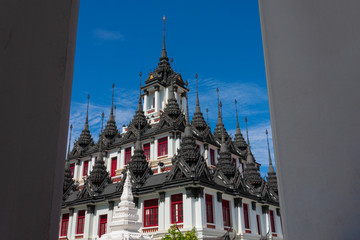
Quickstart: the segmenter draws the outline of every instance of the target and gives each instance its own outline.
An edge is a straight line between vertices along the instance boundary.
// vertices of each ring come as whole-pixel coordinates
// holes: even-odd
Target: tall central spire
[[[90,95],[88,94],[87,108],[86,119],[84,129],[89,129],[88,122],[88,118],[89,104]]]
[[[201,112],[199,102],[198,87],[198,76],[197,74],[195,75],[196,81],[196,107],[195,111],[197,112]]]
[[[164,15],[163,18],[163,24],[164,22],[163,29],[163,46],[161,54],[161,58],[167,58],[167,55],[165,41],[165,23],[166,19]]]
[[[115,120],[114,111],[114,89],[115,85],[113,83],[112,86],[112,97],[111,110],[109,118],[104,131],[104,134],[107,139],[113,139],[116,135],[118,132]]]
[[[271,154],[270,151],[269,143],[268,132],[266,128],[267,143],[268,150],[269,160],[269,172],[274,172],[274,168],[272,164]]]
[[[202,132],[207,129],[207,123],[206,123],[200,108],[199,100],[198,87],[198,76],[197,74],[195,75],[196,81],[196,104],[194,116],[192,119],[192,126],[195,127],[198,131]]]

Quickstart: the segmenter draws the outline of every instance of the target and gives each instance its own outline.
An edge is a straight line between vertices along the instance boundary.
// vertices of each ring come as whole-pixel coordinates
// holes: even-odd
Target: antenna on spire
[[[222,118],[222,103],[221,100],[219,105],[220,107],[220,112]]]
[[[115,86],[113,82],[112,87],[112,97],[111,112],[110,114],[112,117],[113,113],[113,108],[114,94],[114,88]]]
[[[116,105],[114,105],[114,114],[116,117]]]
[[[141,94],[142,82],[141,81],[142,73],[140,70],[139,74],[140,78],[139,82],[140,80],[140,86],[139,95],[141,98]]]
[[[188,102],[188,98],[186,95],[186,124],[187,126],[190,125],[189,114]]]
[[[71,135],[73,127],[71,123],[70,128],[69,140],[67,141],[69,141],[68,145],[68,149],[67,160],[69,160],[70,152],[70,147],[71,139]]]
[[[217,87],[216,92],[217,90],[217,94],[218,108],[218,117],[220,117],[221,116],[220,109],[219,93],[219,89]]]
[[[239,126],[238,116],[237,105],[237,101],[235,98],[236,115],[237,127],[237,129],[241,128]]]
[[[103,124],[104,116],[104,112],[102,112],[101,119],[102,117],[101,129],[101,133],[99,134],[102,134],[103,130]]]
[[[195,76],[196,80],[196,105],[199,106],[199,102],[198,91],[198,76],[197,72]]]
[[[164,22],[163,29],[163,50],[166,50],[165,43],[165,25],[166,19],[164,14],[163,19],[163,24]]]
[[[207,118],[207,124],[209,124],[208,112],[208,108],[206,108]]]
[[[247,117],[245,117],[246,130],[247,138],[247,143],[250,147],[249,137],[248,132],[247,121]]]
[[[88,125],[88,118],[89,104],[90,94],[88,94],[88,95],[87,99],[88,97],[87,107],[86,120],[85,124]]]
[[[267,138],[267,144],[268,148],[269,160],[269,165],[272,165],[272,163],[270,151],[269,142],[268,134],[268,130],[266,128],[266,133],[265,131]]]

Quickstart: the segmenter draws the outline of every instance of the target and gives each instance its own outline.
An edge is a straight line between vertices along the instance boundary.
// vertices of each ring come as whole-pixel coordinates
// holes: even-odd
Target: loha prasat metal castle
[[[158,65],[155,70],[149,73],[144,86],[140,86],[140,91],[137,109],[129,125],[119,129],[115,119],[113,102],[114,94],[113,90],[110,115],[105,126],[101,131],[98,142],[94,142],[88,125],[89,96],[84,128],[71,150],[70,143],[66,162],[59,239],[96,239],[111,231],[109,226],[120,199],[127,174],[131,174],[131,182],[135,205],[142,222],[141,233],[151,233],[155,239],[160,239],[174,223],[182,231],[191,230],[194,226],[199,239],[223,239],[226,235],[232,239],[283,239],[278,194],[277,179],[269,152],[269,169],[266,180],[260,176],[259,166],[252,153],[248,135],[246,142],[239,127],[238,114],[236,109],[236,133],[233,140],[225,128],[222,118],[222,105],[218,95],[218,115],[216,129],[212,131],[201,110],[196,79],[196,106],[191,122],[188,112],[188,85],[181,75],[173,70],[168,58],[165,43],[165,17],[164,19],[163,45]]]

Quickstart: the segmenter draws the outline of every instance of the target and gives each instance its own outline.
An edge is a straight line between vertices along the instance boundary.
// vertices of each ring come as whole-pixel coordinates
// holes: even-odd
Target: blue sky
[[[265,129],[271,131],[260,24],[257,1],[227,1],[227,3],[216,1],[128,1],[108,0],[104,1],[87,0],[81,2],[78,23],[70,122],[74,125],[72,142],[80,135],[85,119],[87,94],[90,94],[90,128],[93,138],[97,140],[101,124],[101,112],[105,111],[105,120],[109,116],[111,101],[111,85],[115,84],[116,119],[118,126],[128,123],[136,110],[139,85],[139,72],[143,71],[143,81],[150,71],[156,67],[160,56],[162,45],[163,15],[166,15],[166,45],[169,58],[174,57],[174,68],[182,73],[183,78],[188,80],[190,88],[189,99],[189,109],[192,116],[195,106],[195,74],[199,74],[199,91],[201,108],[205,116],[208,107],[212,131],[215,127],[217,114],[216,88],[220,88],[220,97],[223,104],[223,116],[225,126],[230,133],[235,133],[236,124],[234,99],[238,99],[238,108],[240,115],[240,127],[245,135],[244,116],[248,117],[250,142],[256,160],[262,164],[262,175],[267,171],[268,160]]]

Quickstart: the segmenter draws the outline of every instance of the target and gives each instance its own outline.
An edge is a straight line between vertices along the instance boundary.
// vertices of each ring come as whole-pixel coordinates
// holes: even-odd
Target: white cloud
[[[117,31],[113,31],[102,29],[94,29],[93,32],[94,37],[98,39],[98,40],[102,40],[104,41],[109,40],[111,41],[124,40],[124,35]]]

